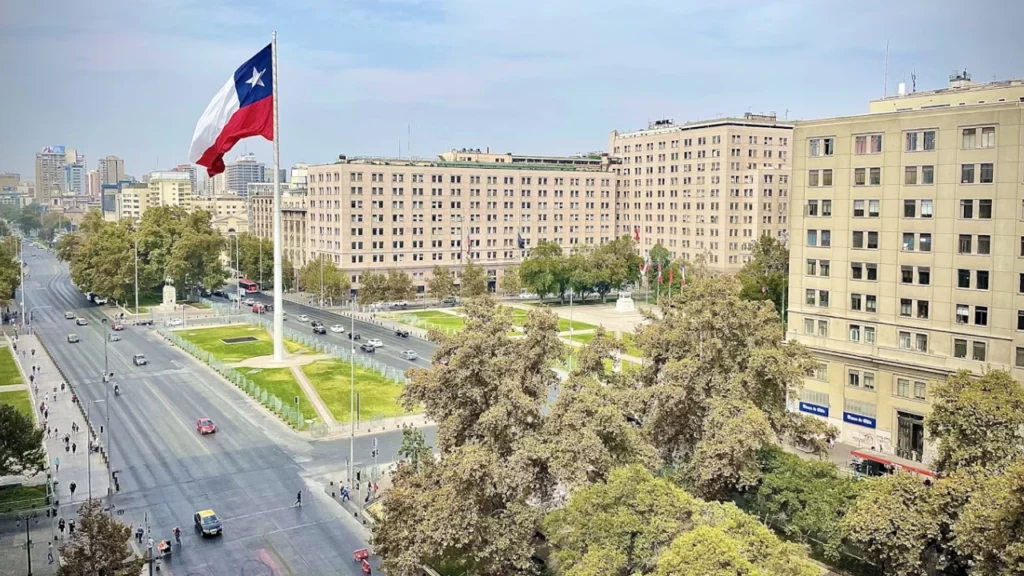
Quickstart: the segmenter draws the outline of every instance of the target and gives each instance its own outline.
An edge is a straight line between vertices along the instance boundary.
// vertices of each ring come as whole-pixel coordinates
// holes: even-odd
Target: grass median
[[[258,386],[261,390],[273,395],[289,405],[293,405],[295,396],[300,396],[300,408],[304,419],[309,420],[319,418],[316,411],[294,376],[290,368],[262,368],[237,368],[238,372]]]
[[[45,485],[32,486],[16,485],[4,486],[0,488],[0,513],[6,513],[29,510],[46,507],[46,501],[47,491]]]
[[[33,409],[32,402],[28,390],[16,390],[12,391],[0,392],[0,404],[5,404],[12,405],[27,416],[31,418]]]
[[[226,363],[237,363],[249,358],[273,355],[273,343],[269,334],[262,326],[243,324],[223,327],[179,330],[175,332],[178,336],[213,354],[220,361]],[[304,353],[305,349],[297,343],[286,340],[285,345],[289,353]],[[228,343],[224,340],[250,337],[256,340],[233,343]]]
[[[7,385],[22,384],[23,380],[10,347],[3,347],[0,353],[0,385]]]
[[[351,364],[340,360],[321,360],[301,367],[329,410],[338,422],[346,423],[350,422]],[[403,386],[388,379],[376,372],[356,365],[355,370],[355,391],[360,399],[359,416],[361,422],[368,423],[376,416],[387,418],[409,415],[397,402]]]

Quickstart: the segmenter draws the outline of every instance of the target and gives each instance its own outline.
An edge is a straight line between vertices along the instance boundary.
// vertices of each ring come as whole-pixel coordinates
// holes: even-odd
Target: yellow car
[[[194,520],[195,526],[202,536],[212,535],[218,535],[222,533],[222,527],[221,523],[212,509],[197,511],[194,516]]]

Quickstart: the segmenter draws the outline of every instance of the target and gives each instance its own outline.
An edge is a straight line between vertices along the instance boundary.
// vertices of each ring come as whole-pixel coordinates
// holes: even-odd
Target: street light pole
[[[134,277],[135,285],[134,289],[135,295],[135,321],[138,322],[139,308],[139,293],[138,270],[138,234],[136,230],[134,241]]]
[[[26,294],[24,279],[24,270],[25,266],[24,253],[24,237],[19,237],[20,261],[20,277],[21,299],[21,310],[22,322],[26,322],[25,311],[25,292]]]
[[[321,251],[319,260],[320,276],[320,306],[323,307],[324,305],[324,281],[323,277],[324,269],[322,246],[321,247]],[[322,245],[322,240],[320,244]]]
[[[239,263],[239,237],[237,233],[235,234],[236,252],[236,266],[235,270],[236,276],[236,304],[239,312],[241,308],[241,283],[240,285],[241,277]]]
[[[350,319],[351,323],[349,336],[350,340],[350,369],[351,373],[350,386],[350,444],[349,467],[348,477],[350,486],[354,477],[354,446],[355,424],[355,393],[354,389],[355,377],[354,379],[355,372],[354,367],[355,363],[354,348],[355,339],[354,322],[354,318],[355,310],[359,308],[355,305],[350,313]],[[357,299],[353,299],[354,305]]]
[[[105,431],[108,454],[107,462],[108,476],[108,487],[107,489],[108,497],[112,497],[112,468],[113,464],[111,460],[112,454],[112,443],[109,394],[112,383],[112,374],[109,370],[108,359],[108,347],[110,339],[110,322],[105,318],[101,321],[106,328],[105,333],[104,356],[104,373],[102,379],[105,390],[105,417],[106,429]]]

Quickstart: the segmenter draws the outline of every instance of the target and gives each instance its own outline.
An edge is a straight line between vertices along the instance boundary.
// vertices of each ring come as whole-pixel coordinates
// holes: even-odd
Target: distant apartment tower
[[[65,173],[65,180],[64,189],[67,194],[78,196],[82,196],[86,195],[87,181],[87,170],[85,164],[77,162],[73,164],[69,164],[64,167]]]
[[[197,170],[195,165],[191,164],[178,164],[172,171],[188,173],[190,177],[191,189],[194,193],[198,194],[200,190],[197,179]]]
[[[171,171],[159,171],[150,173],[148,183],[128,183],[122,182],[118,192],[116,213],[118,219],[123,218],[140,219],[149,208],[160,206],[183,206],[187,198],[192,195],[191,185],[188,173]]]
[[[238,157],[234,163],[227,165],[224,174],[224,188],[218,192],[223,194],[242,195],[247,194],[247,184],[251,182],[266,183],[266,165],[257,161],[255,155],[250,153]]]
[[[66,188],[67,181],[65,167],[77,161],[77,154],[70,148],[71,162],[68,161],[69,150],[64,146],[47,146],[37,153],[35,159],[35,198],[37,202],[46,203],[50,197],[61,196]]]
[[[421,293],[435,264],[459,270],[469,258],[484,266],[492,288],[506,267],[520,262],[528,248],[547,240],[559,244],[567,251],[577,246],[598,246],[615,238],[614,205],[615,177],[607,154],[561,157],[496,154],[469,149],[445,152],[432,160],[339,157],[336,163],[307,166],[307,260],[324,256],[350,273],[353,287],[357,287],[363,273],[394,268],[408,272]],[[264,230],[265,214],[253,215],[254,230]]]
[[[100,199],[102,191],[102,182],[98,168],[93,170],[89,170],[86,175],[86,194],[91,197]]]
[[[111,155],[100,159],[98,168],[100,176],[101,184],[117,185],[120,182],[126,179],[124,167],[124,161],[118,157]]]
[[[825,418],[840,428],[843,441],[915,461],[931,462],[936,446],[925,434],[924,419],[930,410],[933,383],[962,368],[979,375],[989,369],[1008,369],[1016,380],[1024,380],[1024,193],[1021,186],[1024,120],[1024,80],[971,85],[968,74],[954,74],[947,89],[908,93],[902,85],[898,95],[871,102],[869,114],[796,123],[794,137],[788,338],[806,345],[818,360],[794,408]]]
[[[616,235],[639,237],[639,254],[644,255],[659,242],[673,257],[692,261],[702,257],[711,270],[736,273],[750,258],[751,246],[760,235],[770,235],[785,241],[788,223],[792,124],[778,121],[775,115],[747,114],[741,118],[726,118],[680,124],[667,120],[652,122],[647,129],[624,133],[612,131],[608,148],[620,163],[614,167],[616,179]]]

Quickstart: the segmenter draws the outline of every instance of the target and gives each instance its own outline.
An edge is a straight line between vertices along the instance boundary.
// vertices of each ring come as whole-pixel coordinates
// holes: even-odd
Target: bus
[[[238,282],[239,290],[248,293],[254,293],[259,292],[259,285],[255,282],[249,280],[245,278],[241,278]]]

